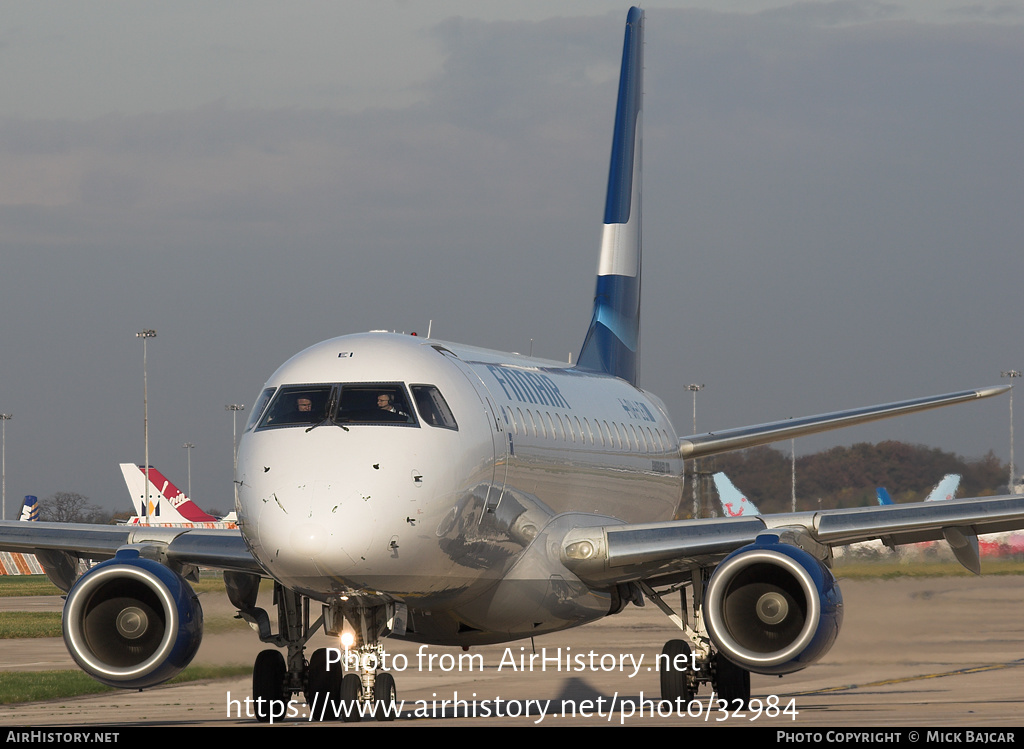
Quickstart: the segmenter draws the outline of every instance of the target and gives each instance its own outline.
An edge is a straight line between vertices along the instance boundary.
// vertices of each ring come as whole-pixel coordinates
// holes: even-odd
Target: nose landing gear
[[[392,722],[398,715],[397,690],[393,676],[380,668],[386,661],[382,640],[390,633],[404,633],[405,606],[384,598],[356,596],[336,599],[323,607],[323,614],[310,625],[310,599],[277,583],[274,589],[274,601],[278,616],[278,634],[272,634],[269,614],[255,605],[259,576],[228,572],[225,576],[229,598],[263,642],[287,649],[287,658],[278,650],[264,650],[256,659],[253,671],[253,700],[257,721],[272,722],[288,717],[307,717],[313,720],[341,720],[345,722],[359,722],[364,716]],[[352,644],[344,649],[320,648],[314,651],[308,663],[304,657],[305,644],[321,627],[330,636],[345,636]],[[295,695],[304,694],[307,712],[302,713]]]

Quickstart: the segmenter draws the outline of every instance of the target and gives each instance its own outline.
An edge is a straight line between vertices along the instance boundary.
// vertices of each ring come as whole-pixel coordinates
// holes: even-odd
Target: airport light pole
[[[795,444],[795,438],[791,438],[791,512],[796,513],[796,467]]]
[[[1009,474],[1008,493],[1014,493],[1015,471],[1014,454],[1013,403],[1013,392],[1014,390],[1012,380],[1014,378],[1020,378],[1023,374],[1018,370],[1013,369],[1001,372],[1001,377],[1006,377],[1011,379],[1011,383],[1009,403],[1010,437],[1010,451]]]
[[[692,500],[693,504],[692,511],[692,515],[695,519],[701,517],[700,513],[701,509],[698,497],[697,484],[698,479],[697,464],[696,457],[692,462],[691,470],[692,484]],[[693,393],[693,430],[692,434],[696,435],[697,431],[696,422],[696,394],[705,388],[705,384],[688,384],[685,389]]]
[[[230,404],[225,405],[225,409],[232,412],[233,432],[233,469],[237,470],[237,442],[236,419],[237,412],[244,410],[245,406],[242,404]],[[231,479],[234,481],[234,472]]]
[[[144,351],[143,361],[144,379],[144,459],[145,489],[143,498],[146,506],[147,523],[150,519],[150,468],[148,448],[148,389],[147,366],[147,339],[156,337],[156,331],[152,329],[146,329],[135,334],[142,339]]]
[[[195,447],[194,443],[186,442],[181,446],[187,451],[188,461],[188,497],[192,499],[191,478],[191,452]]]
[[[0,480],[2,484],[2,501],[0,501],[0,519],[6,520],[6,479],[5,446],[6,422],[12,418],[12,414],[4,413],[0,415],[0,421],[2,421],[2,447],[0,447],[0,452],[2,452],[2,469],[0,469],[0,473],[2,473],[2,480]]]

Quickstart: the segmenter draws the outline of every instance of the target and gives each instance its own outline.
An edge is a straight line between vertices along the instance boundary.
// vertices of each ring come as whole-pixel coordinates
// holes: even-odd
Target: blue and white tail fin
[[[637,385],[639,374],[640,281],[641,261],[641,165],[643,69],[643,11],[633,6],[627,16],[601,249],[592,321],[578,358],[578,368],[614,375]]]
[[[876,495],[879,506],[893,505],[893,502],[886,488],[882,487],[878,487],[876,490]]]
[[[724,472],[719,472],[712,475],[718,493],[723,515],[727,517],[752,516],[760,514],[758,508],[735,487]]]
[[[21,513],[19,519],[21,521],[39,521],[39,517],[40,513],[38,500],[36,496],[30,495],[25,495]]]
[[[26,575],[43,574],[44,572],[36,556],[31,554],[0,551],[0,576],[7,575]],[[19,518],[20,521],[39,521],[39,508],[37,496],[26,495]]]

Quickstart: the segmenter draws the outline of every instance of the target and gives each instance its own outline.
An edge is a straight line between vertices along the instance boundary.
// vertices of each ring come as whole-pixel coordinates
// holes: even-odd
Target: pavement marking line
[[[1002,664],[991,664],[983,666],[970,667],[953,671],[925,674],[901,678],[884,680],[860,684],[854,684],[793,693],[793,696],[806,696],[833,693],[857,689],[884,686],[928,679],[933,679],[1005,669],[1024,665],[1024,659]]]

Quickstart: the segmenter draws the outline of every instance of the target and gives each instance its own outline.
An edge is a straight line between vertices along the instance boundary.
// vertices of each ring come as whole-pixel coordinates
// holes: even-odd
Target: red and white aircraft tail
[[[125,463],[120,466],[132,500],[135,516],[127,521],[127,524],[161,526],[186,526],[216,528],[233,528],[237,527],[232,513],[224,518],[218,518],[205,512],[161,473],[151,466],[149,470],[150,487],[147,498],[145,473],[142,467],[131,463]]]

